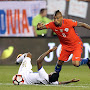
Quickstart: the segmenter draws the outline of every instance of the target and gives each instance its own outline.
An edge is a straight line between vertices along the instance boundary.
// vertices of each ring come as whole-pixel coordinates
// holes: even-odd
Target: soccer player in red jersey
[[[54,33],[55,32],[56,33],[59,39],[62,46],[61,50],[60,55],[58,58],[58,59],[55,69],[56,72],[60,72],[63,64],[65,60],[66,61],[67,61],[70,55],[73,54],[72,60],[72,64],[77,67],[81,66],[79,65],[87,64],[89,67],[90,69],[90,62],[89,58],[85,59],[81,59],[81,55],[83,47],[83,44],[81,40],[77,34],[76,35],[74,27],[82,27],[86,28],[90,30],[90,25],[87,24],[82,22],[75,21],[71,19],[63,19],[62,13],[58,10],[57,10],[54,15],[54,21],[49,23],[45,25],[41,24],[43,23],[38,23],[37,28],[37,30],[48,29],[52,29]]]

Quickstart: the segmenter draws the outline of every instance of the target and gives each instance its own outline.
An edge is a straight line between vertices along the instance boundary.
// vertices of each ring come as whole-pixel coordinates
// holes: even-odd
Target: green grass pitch
[[[14,85],[12,83],[12,79],[13,75],[17,73],[19,66],[0,66],[0,90],[90,90],[90,71],[87,66],[75,67],[73,65],[67,66],[69,65],[63,65],[62,70],[60,73],[59,81],[65,81],[70,80],[74,78],[80,79],[80,81],[76,83],[73,83],[65,85],[56,85],[58,86],[51,85],[53,86],[49,85],[44,86],[46,85],[18,85],[20,86]],[[53,71],[54,71],[54,66],[44,66],[44,70],[45,69],[47,73],[49,73]],[[37,72],[35,71],[37,71],[37,67],[35,66],[33,66],[33,71]]]

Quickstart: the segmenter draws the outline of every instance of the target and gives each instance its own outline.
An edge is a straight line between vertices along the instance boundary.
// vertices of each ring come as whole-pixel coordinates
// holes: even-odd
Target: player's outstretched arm
[[[64,84],[68,84],[73,82],[77,82],[81,80],[79,79],[75,80],[77,79],[73,79],[69,81],[59,82],[59,85]]]
[[[42,61],[44,60],[45,56],[46,56],[51,52],[57,49],[56,45],[55,47],[54,47],[51,49],[50,49],[41,55],[37,60],[37,64],[38,70],[42,67]]]
[[[45,25],[42,24],[44,23],[38,23],[37,26],[37,30],[47,29]]]
[[[78,27],[82,27],[86,28],[90,30],[90,25],[87,24],[82,22],[77,22],[78,24],[77,25]]]

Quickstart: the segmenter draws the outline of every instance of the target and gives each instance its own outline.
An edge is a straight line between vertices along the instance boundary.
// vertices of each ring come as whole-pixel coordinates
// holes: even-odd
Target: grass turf
[[[75,89],[80,90],[90,90],[90,71],[87,66],[82,66],[77,68],[71,65],[72,66],[65,65],[67,66],[63,65],[62,70],[60,73],[59,81],[65,81],[70,80],[74,78],[80,79],[80,81],[76,83],[72,83],[67,85],[54,86],[48,85],[50,86],[46,85],[48,86],[42,85],[20,85],[22,86],[18,85],[20,86],[14,85],[12,85],[12,79],[13,75],[17,73],[19,66],[0,66],[0,90],[31,90],[29,89],[34,90],[77,90]],[[45,69],[47,73],[53,72],[54,68],[54,66],[44,66],[44,70]],[[35,66],[33,66],[33,71],[35,72],[37,71],[37,67]]]

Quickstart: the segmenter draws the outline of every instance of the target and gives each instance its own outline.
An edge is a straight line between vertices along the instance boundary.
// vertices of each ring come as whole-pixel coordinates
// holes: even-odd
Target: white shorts
[[[42,79],[43,81],[44,79],[49,82],[49,77],[47,73],[46,72],[42,66],[38,71],[39,75]]]
[[[58,85],[60,83],[57,81],[50,83],[49,80],[49,76],[46,72],[42,66],[41,68],[38,72],[41,78],[42,78],[43,84],[49,84]]]

